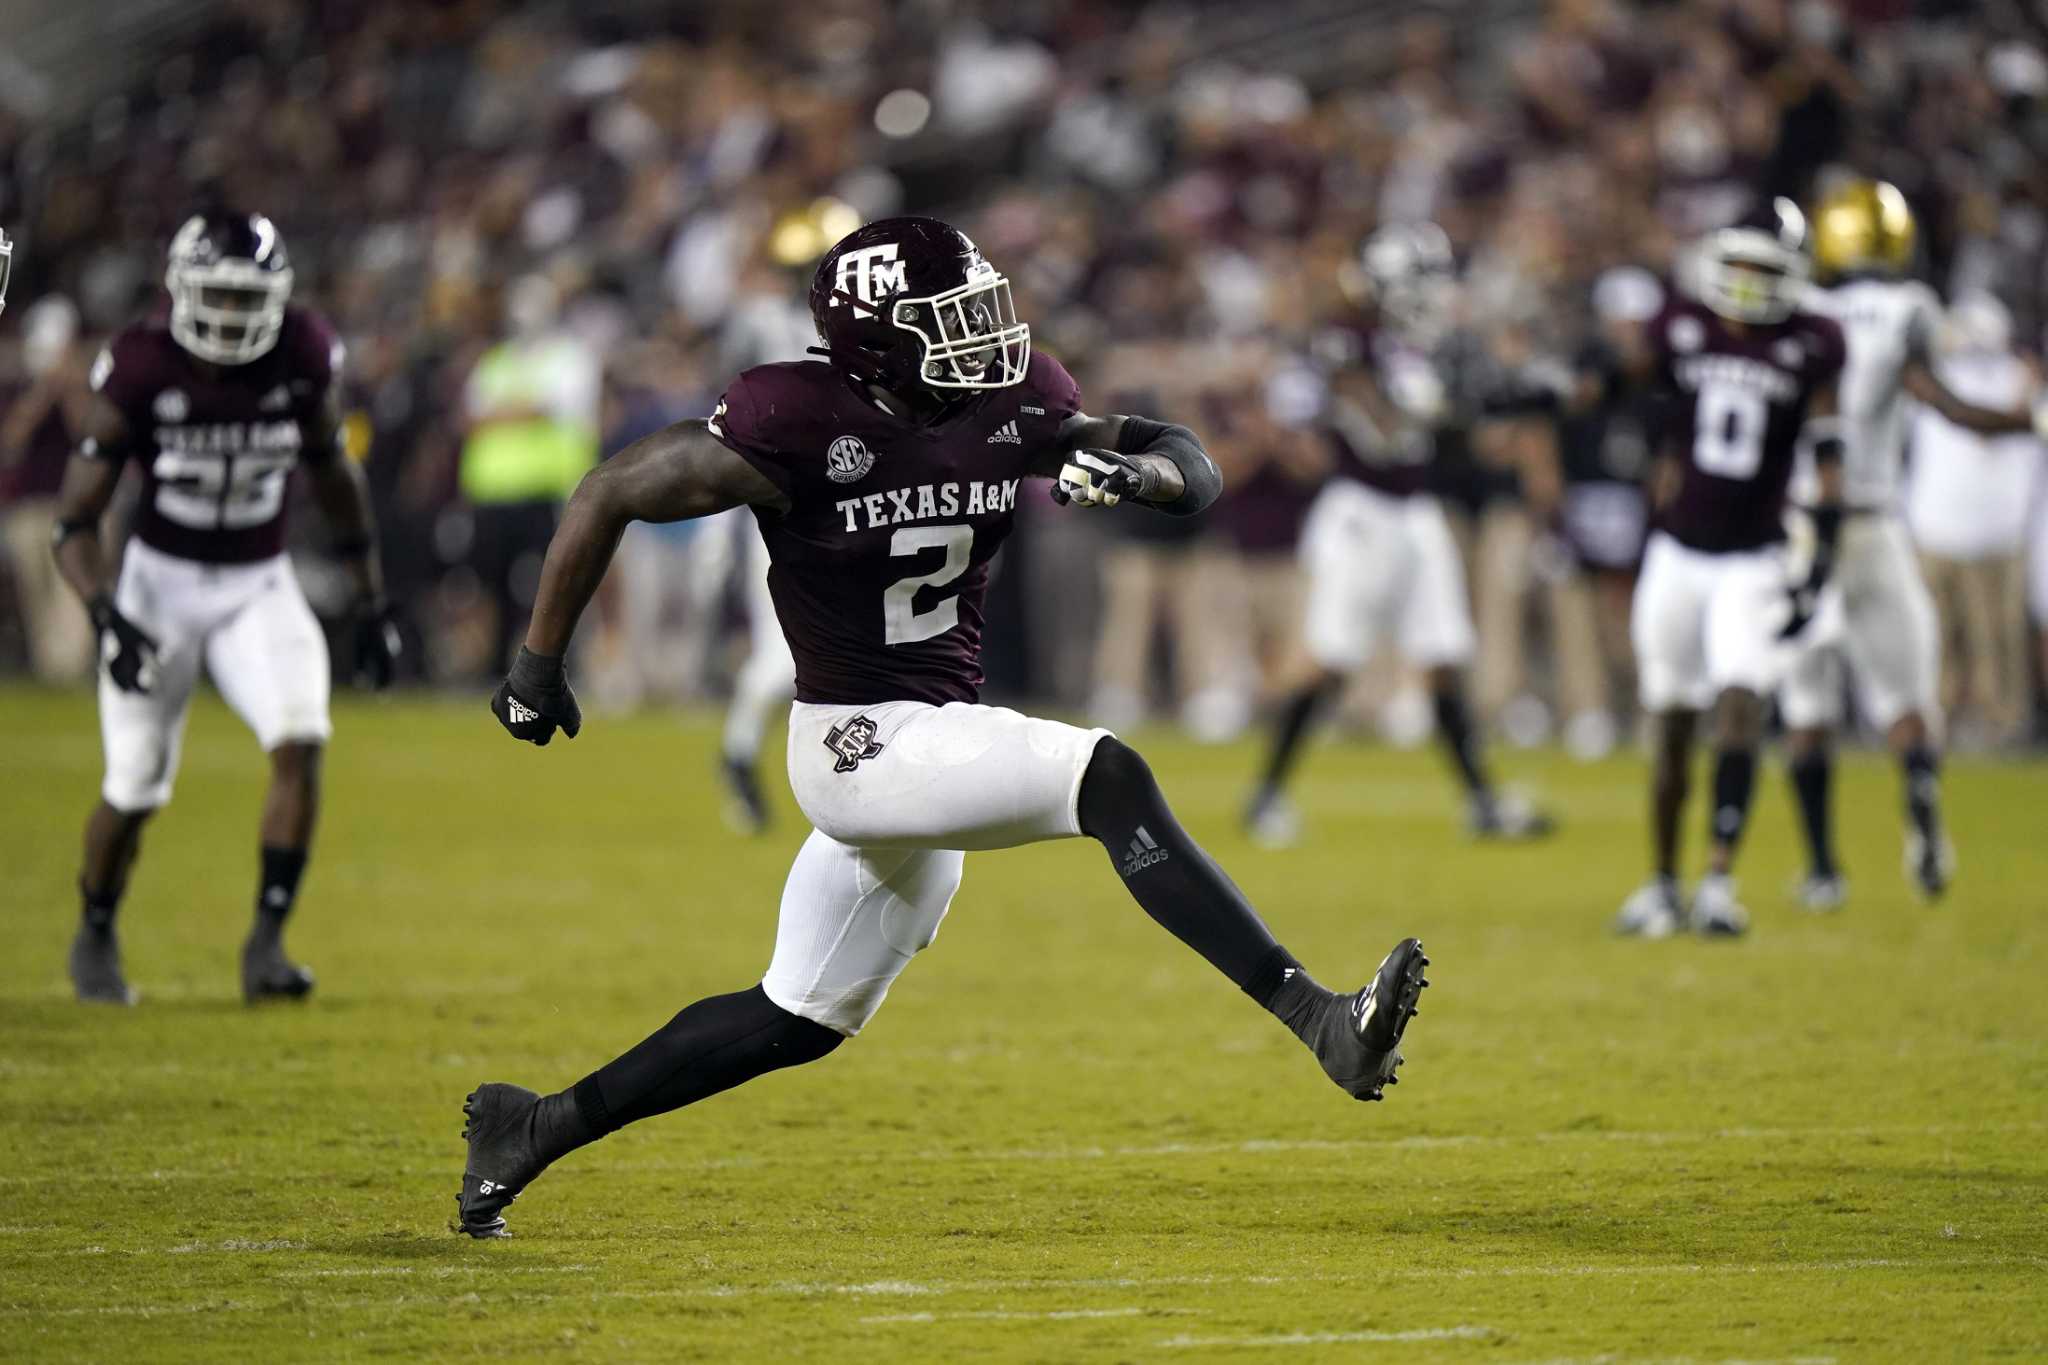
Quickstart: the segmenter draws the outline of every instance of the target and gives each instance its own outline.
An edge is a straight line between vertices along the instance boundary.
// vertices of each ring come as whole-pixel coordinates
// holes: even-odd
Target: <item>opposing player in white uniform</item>
[[[1433,222],[1382,226],[1363,244],[1360,262],[1371,293],[1368,313],[1330,331],[1337,356],[1326,421],[1334,470],[1307,514],[1300,551],[1308,587],[1302,636],[1312,671],[1280,707],[1264,767],[1243,818],[1252,838],[1269,847],[1286,846],[1297,837],[1299,821],[1284,790],[1311,734],[1343,686],[1387,642],[1426,676],[1440,741],[1466,794],[1470,832],[1481,838],[1524,839],[1546,836],[1555,826],[1548,816],[1496,788],[1483,760],[1482,740],[1465,698],[1465,672],[1477,645],[1461,557],[1428,475],[1441,428],[1463,418],[1442,360],[1456,279],[1451,245]]]
[[[678,423],[615,454],[582,482],[550,547],[527,643],[491,706],[513,737],[540,745],[582,722],[561,655],[627,521],[684,519],[748,505],[770,549],[773,598],[798,664],[787,760],[795,798],[813,825],[785,884],[773,956],[759,985],[691,1003],[654,1034],[568,1088],[546,1097],[502,1082],[479,1086],[469,1098],[460,1229],[478,1238],[504,1234],[504,1208],[554,1160],[623,1126],[689,1105],[775,1069],[818,1061],[863,1028],[911,959],[933,941],[961,879],[965,852],[1064,837],[1095,838],[1140,906],[1286,1024],[1350,1096],[1376,1100],[1391,1081],[1427,964],[1415,939],[1402,940],[1364,990],[1335,994],[1315,984],[1175,818],[1139,755],[1109,735],[978,704],[979,653],[990,562],[1013,526],[1019,492],[1046,478],[1081,507],[1132,501],[1184,516],[1213,503],[1221,479],[1191,431],[1142,418],[1082,414],[1077,386],[1055,360],[1032,352],[1004,280],[961,233],[932,219],[894,217],[850,233],[820,263],[810,301],[827,360],[755,367],[734,378],[711,419]]]
[[[1632,604],[1631,630],[1639,671],[1639,695],[1656,728],[1656,759],[1651,790],[1654,877],[1626,901],[1616,926],[1619,931],[1658,939],[1688,925],[1704,934],[1741,934],[1749,917],[1735,897],[1733,865],[1750,809],[1769,699],[1792,662],[1793,642],[1811,625],[1819,591],[1827,579],[1840,526],[1840,438],[1835,417],[1844,343],[1834,321],[1796,308],[1810,272],[1804,220],[1797,207],[1781,197],[1738,225],[1711,233],[1697,248],[1696,298],[1673,298],[1648,329],[1653,384],[1666,396],[1658,466],[1652,477],[1657,515]],[[1693,738],[1700,716],[1711,709],[1715,752],[1708,870],[1687,904],[1678,891],[1678,825],[1687,796]],[[1797,445],[1803,438],[1814,446],[1821,495],[1814,508],[1815,544],[1808,573],[1795,579],[1786,554],[1785,497]]]
[[[1846,885],[1832,844],[1830,734],[1841,718],[1843,661],[1848,663],[1864,718],[1883,732],[1902,770],[1906,813],[1905,866],[1908,877],[1929,900],[1941,896],[1952,875],[1954,856],[1940,818],[1937,738],[1939,638],[1935,609],[1921,576],[1898,502],[1910,395],[1963,428],[1991,435],[2029,429],[2030,413],[1993,411],[1957,398],[1935,375],[1928,356],[1941,305],[1930,287],[1902,276],[1914,256],[1915,224],[1903,195],[1890,184],[1854,179],[1829,193],[1815,209],[1814,254],[1823,285],[1808,294],[1804,306],[1838,321],[1846,337],[1847,357],[1840,388],[1846,510],[1831,599],[1803,648],[1781,694],[1793,783],[1809,856],[1809,873],[1798,894],[1807,909],[1831,910],[1843,903]],[[1810,455],[1803,455],[1792,488],[1793,504],[1810,509],[1819,487]]]
[[[367,491],[360,469],[340,452],[338,383],[343,348],[323,318],[289,303],[293,274],[276,228],[259,214],[192,217],[175,236],[168,261],[169,318],[131,325],[112,340],[91,371],[94,396],[84,441],[65,474],[54,551],[60,570],[88,607],[105,665],[98,692],[106,766],[101,800],[87,823],[79,885],[84,910],[69,962],[79,1000],[132,1004],[113,924],[148,818],[170,798],[188,705],[202,666],[269,755],[272,774],[260,824],[260,873],[255,920],[240,957],[244,999],[301,998],[313,987],[311,974],[285,957],[281,938],[306,864],[318,806],[320,758],[329,735],[329,661],[325,638],[283,552],[288,480],[302,466],[335,532],[357,593],[356,674],[374,686],[388,685],[399,645],[384,599]],[[129,461],[140,469],[142,496],[116,584],[106,582],[98,524]]]

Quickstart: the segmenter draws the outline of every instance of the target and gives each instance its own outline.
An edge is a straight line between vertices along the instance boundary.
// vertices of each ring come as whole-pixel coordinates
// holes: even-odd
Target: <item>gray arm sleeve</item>
[[[1185,491],[1171,502],[1146,504],[1169,515],[1188,516],[1204,511],[1216,501],[1223,489],[1219,470],[1191,429],[1138,416],[1126,416],[1117,438],[1117,450],[1126,455],[1146,454],[1166,459],[1180,471]]]

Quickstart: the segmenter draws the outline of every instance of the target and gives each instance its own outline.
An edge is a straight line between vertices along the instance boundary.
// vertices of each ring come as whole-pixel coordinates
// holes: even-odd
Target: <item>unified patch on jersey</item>
[[[842,435],[831,443],[826,452],[827,476],[836,483],[854,483],[865,476],[875,464],[875,454],[856,436]]]
[[[861,715],[829,730],[824,742],[826,747],[836,755],[834,771],[840,773],[853,772],[862,761],[879,756],[884,746],[876,740],[878,726],[871,718]]]

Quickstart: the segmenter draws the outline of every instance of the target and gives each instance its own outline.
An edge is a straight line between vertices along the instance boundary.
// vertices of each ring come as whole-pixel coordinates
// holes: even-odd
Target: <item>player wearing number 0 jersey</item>
[[[1138,502],[1173,515],[1201,511],[1219,492],[1215,467],[1190,431],[1142,418],[1085,416],[1074,381],[1052,358],[1033,353],[1005,281],[960,232],[928,218],[890,218],[850,233],[820,263],[810,299],[825,359],[750,369],[731,384],[710,420],[681,423],[625,449],[584,479],[549,550],[528,641],[492,708],[513,736],[539,744],[581,728],[560,656],[625,524],[752,507],[771,555],[770,590],[798,667],[787,762],[793,793],[814,826],[785,883],[773,957],[757,986],[691,1004],[645,1041],[568,1088],[549,1096],[498,1083],[470,1095],[460,1229],[475,1236],[503,1235],[503,1209],[549,1162],[628,1123],[678,1108],[777,1068],[819,1060],[865,1025],[911,957],[931,943],[960,883],[965,852],[1082,835],[1101,841],[1124,885],[1144,910],[1290,1027],[1348,1094],[1377,1100],[1401,1059],[1396,1049],[1423,983],[1420,944],[1404,939],[1363,990],[1337,995],[1315,984],[1172,815],[1142,758],[1111,736],[978,703],[983,606],[992,561],[1033,481],[1056,478],[1055,498],[1083,508]]]
[[[280,236],[266,217],[217,214],[193,217],[177,233],[169,252],[169,318],[135,324],[114,337],[93,368],[87,433],[62,485],[55,551],[60,569],[87,605],[101,642],[100,716],[106,764],[101,800],[88,821],[79,883],[84,915],[70,955],[74,988],[80,1000],[130,1004],[113,923],[149,817],[170,798],[186,713],[202,665],[269,755],[272,775],[260,825],[260,874],[255,923],[243,947],[240,979],[246,1000],[304,997],[313,977],[283,954],[282,935],[306,862],[317,809],[321,752],[329,736],[329,662],[325,639],[283,552],[288,480],[302,466],[333,526],[357,590],[357,674],[375,686],[388,684],[399,644],[383,602],[366,487],[359,469],[339,452],[337,387],[344,349],[324,319],[289,303],[293,277]],[[106,582],[98,525],[126,465],[138,466],[141,498],[116,582]]]
[[[1956,425],[1985,434],[2024,431],[2034,424],[2034,414],[1985,409],[1955,396],[1933,373],[1930,343],[1939,321],[1939,301],[1926,285],[1900,277],[1913,258],[1915,224],[1903,195],[1891,184],[1851,179],[1827,194],[1815,210],[1815,256],[1825,287],[1812,290],[1805,305],[1840,322],[1848,352],[1841,388],[1847,513],[1829,607],[1806,642],[1781,694],[1793,784],[1809,855],[1809,873],[1799,892],[1806,908],[1829,911],[1842,905],[1847,890],[1831,843],[1831,731],[1840,719],[1843,663],[1849,664],[1863,717],[1884,732],[1902,771],[1906,819],[1905,866],[1909,879],[1929,900],[1940,896],[1950,879],[1954,858],[1940,820],[1937,740],[1938,622],[1898,506],[1909,397],[1923,402]],[[1817,494],[1817,473],[1805,460],[1791,489],[1795,506],[1810,507]]]
[[[1632,630],[1642,702],[1657,727],[1657,752],[1652,794],[1655,877],[1627,901],[1616,927],[1624,932],[1660,938],[1687,924],[1707,934],[1740,934],[1748,920],[1733,891],[1732,864],[1747,820],[1768,701],[1791,663],[1791,643],[1810,625],[1817,593],[1828,575],[1840,519],[1841,442],[1834,421],[1844,342],[1835,322],[1795,308],[1809,271],[1803,217],[1792,202],[1779,198],[1752,219],[1709,235],[1697,249],[1697,300],[1676,297],[1649,326],[1654,381],[1667,397],[1662,456],[1655,480],[1660,507],[1632,604]],[[1711,708],[1715,750],[1708,871],[1687,906],[1679,895],[1677,871],[1678,823],[1686,797],[1690,752],[1698,714]],[[1818,467],[1817,535],[1809,571],[1796,581],[1787,562],[1784,507],[1797,444],[1809,441]]]

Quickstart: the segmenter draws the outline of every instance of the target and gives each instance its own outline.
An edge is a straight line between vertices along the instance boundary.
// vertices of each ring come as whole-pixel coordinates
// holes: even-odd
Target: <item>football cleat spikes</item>
[[[1360,1101],[1379,1101],[1404,1059],[1398,1048],[1407,1026],[1416,1013],[1416,1001],[1423,986],[1422,971],[1427,962],[1418,939],[1405,939],[1382,961],[1372,981],[1352,996],[1332,996],[1317,1032],[1314,1050],[1325,1071],[1338,1086]]]

